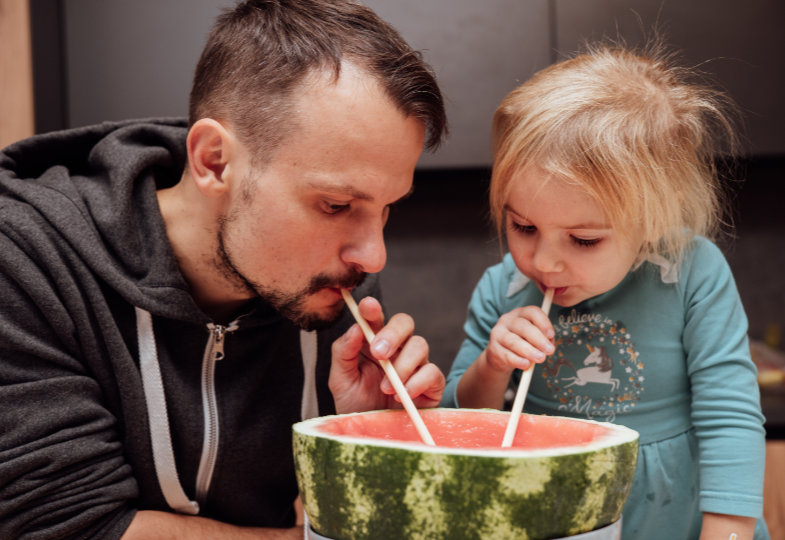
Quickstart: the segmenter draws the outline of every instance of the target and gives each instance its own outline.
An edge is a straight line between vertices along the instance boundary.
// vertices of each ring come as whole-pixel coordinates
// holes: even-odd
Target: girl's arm
[[[752,540],[754,534],[756,519],[751,517],[735,516],[731,515],[708,513],[704,513],[703,516],[701,534],[699,540]]]
[[[512,370],[498,370],[488,364],[487,357],[487,350],[483,352],[477,359],[465,372],[458,383],[457,391],[458,401],[462,407],[471,408],[489,408],[502,409],[504,404],[504,394],[508,385]]]
[[[684,266],[685,308],[685,324],[682,339],[685,348],[692,396],[691,414],[699,444],[700,504],[704,512],[702,538],[717,538],[727,540],[734,531],[740,539],[745,538],[743,525],[756,521],[751,516],[761,516],[765,453],[765,439],[755,367],[751,359],[747,334],[747,320],[729,266],[717,247],[705,241],[697,243],[691,263]]]

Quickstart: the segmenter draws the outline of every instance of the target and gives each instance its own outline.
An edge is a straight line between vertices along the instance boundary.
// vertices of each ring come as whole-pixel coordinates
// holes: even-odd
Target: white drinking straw
[[[533,363],[522,374],[513,404],[511,412],[502,443],[502,447],[506,448],[511,446],[515,435],[528,390],[534,369]],[[548,315],[553,299],[554,289],[547,289],[545,293],[541,309]]]
[[[422,440],[429,445],[435,446],[435,443],[417,410],[417,409],[408,393],[399,376],[388,359],[380,359],[378,360],[392,384],[407,413],[410,417]],[[358,307],[354,299],[347,289],[341,289],[341,293],[352,314],[362,330],[370,346],[375,336],[373,332],[365,319],[360,315]]]

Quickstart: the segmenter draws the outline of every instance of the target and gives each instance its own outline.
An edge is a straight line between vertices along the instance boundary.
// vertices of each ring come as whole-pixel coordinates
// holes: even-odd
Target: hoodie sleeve
[[[57,250],[41,230],[17,234],[18,230],[5,227],[0,237],[0,288],[3,297],[0,306],[0,538],[119,538],[134,516],[133,501],[139,490],[124,456],[116,418],[107,407],[100,374],[94,372],[85,358],[101,351],[86,352],[83,330],[90,320],[87,312],[79,323],[73,309],[87,304]],[[19,211],[8,204],[0,204],[0,215]],[[60,299],[68,293],[73,297],[70,304]],[[35,243],[26,239],[35,236]]]

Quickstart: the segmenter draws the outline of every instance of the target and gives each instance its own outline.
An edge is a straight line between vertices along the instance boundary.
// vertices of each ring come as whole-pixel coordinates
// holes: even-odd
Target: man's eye
[[[320,204],[323,212],[331,215],[338,214],[350,208],[350,204],[346,203],[340,203],[323,200]]]

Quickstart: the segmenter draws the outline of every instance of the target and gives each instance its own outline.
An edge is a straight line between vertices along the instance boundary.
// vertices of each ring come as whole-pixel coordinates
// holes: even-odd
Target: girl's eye
[[[346,203],[340,203],[322,200],[320,204],[322,211],[327,214],[332,215],[338,214],[350,208],[350,204]]]
[[[531,234],[536,232],[536,227],[532,225],[526,225],[522,224],[512,221],[511,224],[512,229],[518,232],[525,234]]]
[[[588,239],[571,236],[572,240],[577,246],[584,247],[592,247],[598,244],[602,240],[599,238],[594,238]]]

